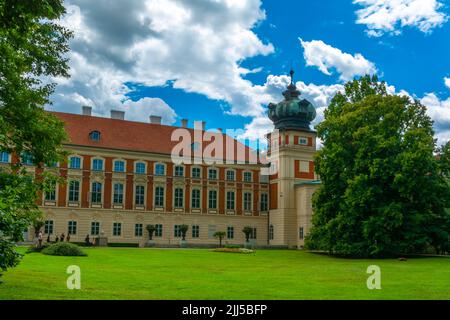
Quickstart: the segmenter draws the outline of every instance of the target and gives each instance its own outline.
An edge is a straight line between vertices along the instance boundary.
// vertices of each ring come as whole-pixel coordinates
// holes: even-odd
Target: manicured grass
[[[405,262],[392,259],[388,260],[353,260],[336,258],[299,251],[277,250],[259,250],[254,254],[217,253],[210,250],[178,249],[93,248],[84,250],[88,253],[88,257],[64,257],[46,256],[39,253],[27,254],[18,267],[5,273],[3,277],[4,284],[0,284],[0,299],[450,299],[450,258],[432,258],[410,259]],[[66,285],[66,268],[70,265],[78,265],[81,269],[81,290],[67,290]],[[368,265],[378,265],[381,269],[382,290],[368,290],[366,286],[368,276],[366,272]]]

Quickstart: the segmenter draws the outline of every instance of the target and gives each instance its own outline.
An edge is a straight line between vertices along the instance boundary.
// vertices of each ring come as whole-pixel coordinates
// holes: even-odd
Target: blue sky
[[[270,130],[270,123],[265,116],[266,103],[281,101],[281,93],[288,80],[286,76],[292,64],[296,72],[295,79],[304,96],[315,104],[319,112],[318,122],[329,100],[345,81],[368,72],[375,73],[390,86],[392,93],[407,94],[420,100],[429,107],[429,113],[436,122],[437,137],[441,143],[450,139],[450,79],[445,86],[446,77],[450,78],[450,3],[446,0],[388,0],[379,6],[375,0],[267,1],[203,0],[135,0],[124,3],[104,0],[93,2],[85,0],[66,0],[68,14],[63,23],[75,31],[71,56],[72,78],[68,80],[56,79],[59,85],[54,97],[53,110],[80,113],[80,105],[92,105],[97,116],[108,116],[110,108],[125,110],[127,119],[146,122],[150,114],[162,115],[164,123],[179,125],[182,118],[207,121],[207,128],[242,128],[244,138],[260,136],[259,131]]]

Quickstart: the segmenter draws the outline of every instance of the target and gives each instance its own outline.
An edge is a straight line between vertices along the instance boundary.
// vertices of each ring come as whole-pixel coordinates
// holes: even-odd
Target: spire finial
[[[295,73],[292,67],[291,68],[290,72],[291,84],[293,84],[294,78],[295,77],[293,77]]]

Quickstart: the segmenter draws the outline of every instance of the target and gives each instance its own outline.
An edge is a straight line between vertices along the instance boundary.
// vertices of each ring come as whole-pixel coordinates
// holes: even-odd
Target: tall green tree
[[[426,114],[426,107],[419,102],[404,96],[389,95],[386,91],[386,86],[375,77],[366,76],[345,84],[345,92],[336,94],[325,114],[325,120],[317,126],[318,136],[323,140],[323,147],[316,156],[316,168],[322,183],[313,198],[313,226],[306,242],[307,248],[327,251],[331,253],[364,257],[373,257],[420,252],[432,246],[438,251],[449,245],[449,215],[445,208],[449,206],[450,194],[449,187],[442,175],[434,153],[435,143],[431,120]]]
[[[54,90],[55,84],[43,79],[51,79],[51,77],[68,77],[68,67],[66,55],[69,50],[68,41],[72,35],[70,31],[58,24],[57,20],[66,13],[62,0],[0,0],[0,152],[7,152],[15,158],[25,153],[31,158],[38,168],[48,164],[52,164],[63,160],[62,142],[66,137],[63,124],[55,117],[44,111],[43,106],[50,103],[49,98]],[[47,173],[37,178],[28,173],[20,162],[15,161],[10,167],[1,166],[0,171],[0,272],[16,265],[19,261],[20,256],[14,249],[14,242],[21,240],[22,235],[39,215],[36,205],[38,191],[44,190],[56,178]]]

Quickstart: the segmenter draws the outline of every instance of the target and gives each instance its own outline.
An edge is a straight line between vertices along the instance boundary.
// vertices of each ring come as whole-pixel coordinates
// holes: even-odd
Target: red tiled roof
[[[165,154],[170,155],[173,149],[179,142],[177,141],[171,141],[171,136],[174,131],[180,127],[113,119],[83,115],[55,112],[50,112],[64,122],[69,139],[66,144],[108,149],[115,149],[142,152]],[[250,148],[235,140],[229,136],[225,135],[226,139],[224,145],[224,153],[225,155],[226,146],[234,143],[235,155],[238,145],[246,150],[245,155],[238,157],[239,161],[244,161],[249,159]],[[89,134],[94,131],[99,131],[101,135],[100,141],[93,141],[89,138]],[[192,142],[194,142],[194,129],[186,128],[190,133]],[[211,142],[204,142],[203,147],[207,146]],[[231,159],[231,157],[227,156],[223,159]]]

